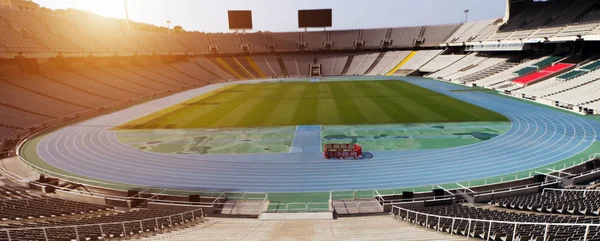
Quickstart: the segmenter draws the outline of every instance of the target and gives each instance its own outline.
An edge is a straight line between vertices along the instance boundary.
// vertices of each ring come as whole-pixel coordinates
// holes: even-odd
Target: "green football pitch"
[[[341,81],[337,82],[292,82],[231,85],[218,90],[186,101],[118,127],[118,129],[155,129],[200,128],[261,127],[311,125],[348,125],[410,123],[468,122],[489,121],[508,121],[506,117],[494,112],[403,81]]]

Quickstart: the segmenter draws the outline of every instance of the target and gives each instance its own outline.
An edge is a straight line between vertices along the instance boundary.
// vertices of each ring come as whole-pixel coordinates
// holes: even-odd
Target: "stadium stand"
[[[381,47],[384,40],[391,40],[388,38],[389,30],[390,29],[364,29],[366,30],[362,30],[362,41],[364,41],[364,45],[367,47]]]
[[[403,220],[421,226],[443,232],[487,240],[582,240],[586,233],[593,235],[587,240],[594,240],[600,238],[595,235],[600,231],[599,227],[593,226],[586,232],[586,226],[581,224],[598,223],[598,218],[549,215],[536,215],[493,210],[464,205],[450,205],[419,208],[403,209],[394,209],[394,214],[397,219]],[[525,223],[549,223],[558,225],[531,225],[523,224],[515,226],[512,222]],[[564,224],[575,224],[572,226],[567,226]],[[496,223],[490,222],[490,220],[498,222]]]
[[[302,42],[306,43],[306,47],[310,49],[324,48],[323,47],[325,42],[327,41],[327,37],[328,33],[324,31],[317,31],[313,32],[305,32],[301,33],[301,36],[303,41]]]
[[[332,54],[328,55],[321,55],[317,57],[318,59],[318,64],[319,62],[322,66],[322,74],[325,75],[341,75],[341,74],[346,63],[348,59],[348,55],[346,54]]]
[[[485,29],[490,27],[496,20],[481,20],[483,21],[472,22],[468,22],[460,26],[458,30],[453,33],[447,40],[448,43],[453,42],[466,42],[475,40]]]
[[[573,66],[573,64],[569,64],[559,63],[534,72],[529,74],[523,75],[520,77],[512,81],[514,82],[521,85],[529,85],[545,78],[548,76],[561,72]]]
[[[142,209],[138,209],[127,211],[120,211],[111,206],[85,203],[32,194],[26,189],[15,186],[0,185],[0,200],[2,204],[0,208],[1,227],[0,240],[81,240],[113,238],[129,238],[144,234],[154,234],[163,229],[180,226],[190,226],[202,221],[202,210],[183,212]]]
[[[321,64],[323,75],[422,75],[468,85],[475,85],[498,90],[509,90],[516,95],[539,98],[551,103],[558,102],[600,110],[600,61],[592,61],[567,72],[576,63],[559,63],[563,58],[555,54],[563,49],[536,49],[534,45],[530,52],[485,53],[464,51],[463,42],[522,40],[537,38],[588,36],[600,33],[599,20],[597,1],[577,0],[533,1],[534,6],[516,13],[504,26],[497,20],[486,20],[461,24],[356,30],[276,33],[263,32],[242,34],[185,32],[174,33],[135,26],[129,31],[125,30],[121,21],[78,11],[25,10],[0,6],[0,52],[21,58],[37,58],[33,70],[18,60],[0,63],[0,140],[13,135],[41,130],[35,127],[52,122],[54,126],[76,117],[208,84],[226,81],[308,75],[310,64]],[[186,212],[145,209],[122,211],[110,206],[69,201],[50,196],[32,195],[22,188],[0,185],[0,229],[12,229],[5,232],[0,231],[0,240],[64,240],[88,240],[137,237],[144,233],[154,233],[171,227],[201,221],[201,211]],[[554,240],[582,240],[585,233],[592,233],[588,240],[600,239],[598,227],[586,230],[585,226],[517,226],[504,223],[491,225],[484,220],[579,224],[600,223],[597,217],[600,206],[597,191],[586,193],[566,190],[567,196],[562,191],[493,200],[500,210],[460,205],[413,208],[416,212],[444,216],[435,218],[396,209],[397,218],[440,231],[466,236],[497,240],[536,240],[549,235]],[[539,212],[534,215],[502,209]],[[479,220],[452,222],[457,217]],[[443,48],[444,43],[458,43],[453,48]],[[78,57],[71,61],[64,60],[62,55]],[[325,46],[331,42],[335,51],[328,51]],[[304,45],[310,51],[299,51]],[[90,225],[76,229],[74,225]]]
[[[428,63],[420,68],[421,71],[426,72],[431,72],[443,69],[465,57],[467,55],[455,54],[457,55],[451,54],[453,55],[439,55],[433,59]]]
[[[268,33],[258,32],[256,33],[247,33],[242,36],[243,39],[245,44],[248,44],[250,50],[253,51],[267,51],[271,48],[268,47],[272,44]]]
[[[535,212],[552,213],[574,215],[589,215],[598,216],[600,208],[600,193],[598,190],[576,189],[563,189],[553,190],[545,189],[544,192],[530,195],[505,198],[491,201],[494,205],[505,208],[522,210]]]
[[[539,59],[526,59],[519,64],[493,75],[475,81],[475,85],[478,86],[490,88],[494,88],[499,85],[504,84],[508,81],[512,80],[512,79],[516,78],[514,72],[529,66],[539,61]],[[540,58],[544,59],[545,57]]]
[[[276,49],[281,50],[293,50],[298,48],[298,44],[300,41],[300,33],[294,33],[291,32],[287,33],[271,33],[272,40],[274,45]]]
[[[209,34],[209,38],[212,38],[212,43],[217,46],[218,46],[219,52],[226,53],[232,53],[241,52],[241,46],[242,44],[241,39],[241,35],[235,34],[234,34],[212,33],[214,34]]]
[[[426,26],[425,29],[423,36],[424,42],[424,44],[431,45],[438,45],[443,43],[461,26],[458,24],[448,24],[448,25]]]
[[[402,70],[417,70],[422,66],[434,58],[442,52],[442,50],[426,50],[422,51],[417,51],[415,55],[411,58],[403,65],[398,69]]]
[[[209,49],[210,42],[207,35],[206,34],[198,33],[179,33],[181,34],[177,34],[177,38],[183,45],[187,46],[193,51],[195,51],[201,53],[207,53]]]
[[[376,53],[372,53],[374,54],[366,54],[354,55],[354,58],[347,72],[346,71],[346,75],[363,75],[374,62],[377,57],[380,54]]]
[[[493,34],[497,32],[501,25],[499,24],[493,23],[495,24],[488,25],[475,36],[473,38],[471,41],[476,42],[485,41],[490,38]]]
[[[359,35],[360,31],[354,31],[351,30],[347,31],[329,31],[331,41],[333,42],[333,46],[336,48],[346,48],[346,49],[354,47],[354,43],[359,40]]]
[[[507,58],[501,57],[490,57],[480,56],[477,60],[472,61],[468,66],[463,68],[452,74],[445,76],[445,79],[452,81],[460,79],[469,75],[474,74],[481,71],[497,65],[507,61]]]
[[[529,97],[543,97],[570,90],[571,89],[590,82],[590,81],[594,81],[599,77],[595,71],[600,67],[600,63],[597,61],[592,61],[592,62],[581,67],[568,72],[564,74],[551,79],[547,80],[535,85],[527,87],[516,92],[523,95],[523,94]]]
[[[394,28],[390,30],[389,38],[392,42],[392,45],[396,47],[401,47],[412,46],[416,43],[414,42],[421,37],[424,31],[424,27],[406,27],[402,28]]]
[[[551,95],[545,97],[550,100],[555,101],[577,105],[589,105],[590,103],[597,102],[599,98],[597,94],[600,89],[600,81],[599,83],[597,79],[581,84],[574,88]],[[594,76],[598,76],[595,73]]]
[[[389,52],[386,52],[377,65],[372,69],[368,75],[383,75],[387,74],[391,70],[401,61],[407,57],[410,53],[410,51],[393,51]]]
[[[481,71],[468,75],[458,79],[454,82],[467,85],[470,84],[475,81],[484,79],[485,78],[489,77],[506,70],[512,68],[518,64],[510,60],[512,59],[508,59],[507,61],[499,63],[499,64],[491,66],[491,67],[486,69],[482,69]]]

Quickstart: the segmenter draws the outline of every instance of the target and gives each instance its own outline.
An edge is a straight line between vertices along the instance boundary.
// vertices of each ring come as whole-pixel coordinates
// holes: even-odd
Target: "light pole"
[[[464,10],[465,16],[465,22],[464,20],[465,24],[468,20],[468,16],[469,10],[467,9]]]
[[[127,4],[127,0],[122,0],[124,1],[124,5],[126,17],[127,29],[130,30],[129,18],[128,13]]]
[[[166,22],[168,27],[168,32],[170,35],[170,28],[171,20],[167,20]]]

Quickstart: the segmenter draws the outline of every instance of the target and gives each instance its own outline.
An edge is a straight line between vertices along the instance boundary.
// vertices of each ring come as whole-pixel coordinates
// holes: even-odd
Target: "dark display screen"
[[[248,10],[239,10],[231,11],[232,10],[228,11],[229,29],[233,30],[238,29],[252,29],[253,27],[252,16],[252,12]]]
[[[332,9],[317,9],[313,10],[298,10],[298,22],[299,28],[317,28],[332,27]]]

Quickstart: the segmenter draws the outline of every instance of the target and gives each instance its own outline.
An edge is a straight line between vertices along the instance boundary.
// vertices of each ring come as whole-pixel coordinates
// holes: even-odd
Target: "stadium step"
[[[212,71],[210,69],[206,68],[192,59],[190,58],[188,58],[189,61],[199,67],[205,71],[209,73],[217,78],[221,78],[221,77]]]
[[[381,52],[376,59],[367,70],[364,74],[365,75],[370,74],[370,73],[379,63],[384,56],[385,54],[385,52]]]
[[[264,73],[258,66],[250,56],[246,56],[245,59],[253,70],[255,71],[257,75],[256,77],[260,77],[264,78],[267,77]]]
[[[386,76],[390,76],[394,74],[399,69],[411,59],[413,58],[413,57],[417,52],[418,51],[413,51],[408,55],[397,65],[390,71],[386,74]]]
[[[215,65],[216,65],[222,69],[227,73],[231,74],[233,76],[238,79],[244,79],[244,78],[241,74],[237,73],[234,69],[221,58],[219,57],[215,57],[217,58],[210,58],[208,59],[215,63]]]
[[[189,74],[174,67],[170,65],[166,65],[169,67],[173,70],[184,75],[196,80],[203,82],[207,84],[211,82],[208,82],[208,81],[197,78],[192,75]]]
[[[348,71],[353,60],[354,56],[352,55],[351,54],[348,58],[346,63],[341,74],[342,75],[346,75],[346,74]]]
[[[277,56],[277,60],[280,67],[284,74],[284,76],[288,77],[290,76],[288,71],[281,56]]]
[[[331,212],[307,212],[303,213],[263,213],[259,216],[259,220],[333,220],[334,218],[333,213]]]
[[[233,65],[237,66],[236,70],[240,70],[237,72],[241,73],[247,77],[245,78],[256,78],[258,74],[254,72],[252,68],[249,65],[248,67],[248,63],[244,63],[244,61],[239,59],[239,58],[232,57],[227,59],[234,64]]]

